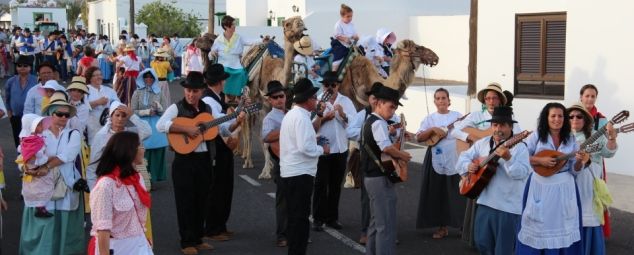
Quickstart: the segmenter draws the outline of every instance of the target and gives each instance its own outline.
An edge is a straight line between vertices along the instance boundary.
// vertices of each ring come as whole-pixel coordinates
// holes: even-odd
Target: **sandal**
[[[440,227],[432,236],[433,239],[441,239],[447,236],[448,236],[448,229],[445,227]]]

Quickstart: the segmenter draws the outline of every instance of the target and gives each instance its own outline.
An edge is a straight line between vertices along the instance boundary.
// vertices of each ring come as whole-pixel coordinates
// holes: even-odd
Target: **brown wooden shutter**
[[[516,16],[516,31],[515,94],[519,96],[547,98],[553,98],[558,99],[563,98],[564,93],[566,28],[566,13],[557,13],[555,14],[522,14]]]

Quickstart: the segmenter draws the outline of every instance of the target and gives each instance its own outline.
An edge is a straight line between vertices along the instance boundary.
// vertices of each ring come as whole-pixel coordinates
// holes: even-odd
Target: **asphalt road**
[[[236,232],[233,240],[222,242],[211,242],[217,248],[212,252],[203,252],[199,254],[286,254],[286,249],[275,247],[275,235],[274,200],[275,184],[270,180],[257,180],[263,164],[263,157],[259,146],[254,146],[253,161],[255,169],[242,169],[242,159],[235,156],[235,168],[234,193],[231,217],[228,224],[230,230]],[[413,162],[410,166],[410,181],[397,185],[398,201],[398,238],[400,242],[397,248],[398,254],[478,254],[461,240],[457,229],[451,229],[449,236],[441,240],[435,240],[430,237],[435,229],[417,230],[415,225],[421,179],[421,166]],[[311,232],[312,243],[308,247],[308,254],[322,254],[335,255],[362,254],[363,247],[354,245],[360,234],[360,190],[343,189],[340,205],[340,220],[344,225],[344,229],[340,231],[329,230],[325,232]],[[4,239],[2,245],[3,254],[17,254],[19,244],[20,228],[23,203],[20,197],[20,182],[14,161],[16,154],[12,139],[10,125],[6,118],[0,121],[0,143],[5,153],[5,172],[7,183],[4,195],[9,204],[9,210],[3,214],[4,222]],[[154,248],[155,254],[180,254],[173,189],[171,180],[154,183],[152,217],[155,244]],[[613,238],[607,242],[607,254],[634,254],[634,244],[632,234],[634,230],[634,214],[613,209]],[[171,93],[174,101],[182,97],[182,90],[176,81],[171,86]],[[167,158],[170,163],[173,155],[170,151]]]

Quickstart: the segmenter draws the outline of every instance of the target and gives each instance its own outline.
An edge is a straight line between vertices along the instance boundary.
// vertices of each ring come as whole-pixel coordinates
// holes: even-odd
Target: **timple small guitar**
[[[170,145],[177,153],[186,154],[195,150],[201,142],[214,139],[219,134],[218,125],[228,121],[237,117],[241,111],[245,111],[247,113],[252,113],[260,110],[262,106],[260,102],[243,107],[245,108],[217,119],[216,119],[210,114],[205,112],[198,115],[194,118],[179,117],[174,119],[173,123],[181,126],[196,127],[202,131],[202,135],[195,137],[191,137],[184,133],[169,132],[167,136]]]
[[[381,164],[385,170],[389,180],[394,183],[403,182],[408,180],[408,168],[407,163],[400,160],[396,159],[385,153],[381,153]],[[400,115],[401,120],[400,124],[402,129],[400,133],[399,139],[393,145],[401,151],[404,149],[405,130],[406,124],[404,114]]]
[[[469,198],[474,199],[478,197],[493,177],[497,169],[499,156],[494,152],[484,158],[474,160],[473,162],[478,164],[479,169],[473,173],[469,172],[465,179],[460,182],[460,194]],[[527,137],[532,131],[524,131],[505,141],[502,146],[504,146],[509,149]]]
[[[424,142],[429,146],[433,146],[437,144],[448,135],[449,131],[453,129],[455,124],[456,123],[466,118],[471,113],[467,113],[454,121],[446,127],[446,130],[442,130],[445,132],[441,134],[439,134],[434,132],[429,139],[428,139]]]

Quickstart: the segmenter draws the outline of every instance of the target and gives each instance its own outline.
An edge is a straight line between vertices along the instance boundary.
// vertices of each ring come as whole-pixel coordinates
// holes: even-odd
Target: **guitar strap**
[[[366,143],[364,143],[363,146],[364,149],[372,159],[382,172],[387,175],[387,172],[383,166],[380,161],[375,154],[374,154]]]

